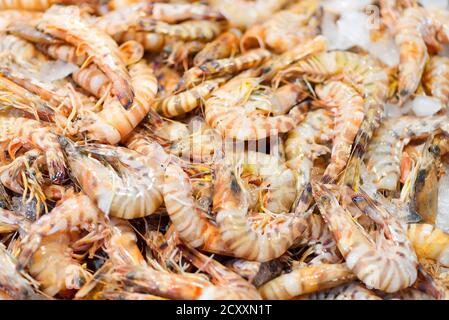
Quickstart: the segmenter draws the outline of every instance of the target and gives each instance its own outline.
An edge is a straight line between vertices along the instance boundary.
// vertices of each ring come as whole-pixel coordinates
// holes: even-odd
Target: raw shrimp
[[[440,99],[446,109],[449,101],[449,58],[440,56],[433,56],[427,64],[425,70],[424,74],[422,79],[424,87],[429,94],[436,98]]]
[[[246,31],[242,39],[241,44],[242,48],[247,49],[256,45],[263,47],[267,46],[277,53],[281,53],[290,50],[300,42],[317,34],[318,20],[311,17],[318,11],[320,2],[316,0],[311,1],[301,1],[287,9],[277,12],[267,20],[261,24],[253,26]]]
[[[28,264],[33,255],[39,248],[43,239],[48,236],[53,235],[59,232],[77,231],[86,230],[99,236],[103,227],[105,218],[92,201],[85,195],[80,193],[68,196],[48,214],[44,215],[38,220],[31,225],[29,232],[21,241],[21,251],[18,260],[17,269],[21,270]]]
[[[146,266],[146,262],[141,253],[137,245],[137,238],[133,229],[129,222],[116,218],[111,218],[109,225],[109,229],[110,235],[106,237],[105,249],[114,266],[125,265]]]
[[[182,81],[185,86],[190,86],[209,78],[231,74],[258,66],[271,57],[271,53],[264,49],[254,49],[256,50],[251,50],[243,54],[236,57],[216,60],[210,61],[198,66],[192,67],[184,73]]]
[[[63,7],[59,6],[53,6],[50,10],[46,11],[42,18],[37,25],[37,29],[49,34],[54,37],[66,41],[76,47],[78,53],[86,53],[101,70],[111,79],[113,91],[122,105],[126,108],[131,107],[134,97],[131,81],[131,77],[120,55],[118,47],[114,40],[109,36],[100,30],[91,26],[81,18],[79,8],[74,6]]]
[[[120,32],[111,36],[119,43],[123,43],[131,40],[139,42],[147,52],[161,52],[163,49],[166,42],[166,37],[162,34],[140,31],[131,28],[126,31]]]
[[[238,274],[246,279],[256,287],[260,287],[267,282],[281,275],[284,266],[283,262],[278,259],[273,260],[266,262],[249,261],[242,259],[232,259],[226,263],[226,266]]]
[[[202,20],[196,21],[193,20],[171,25],[164,22],[146,18],[143,18],[139,21],[139,25],[136,30],[140,31],[151,32],[164,35],[186,41],[198,40],[199,41],[209,41],[215,38],[221,32],[222,28],[221,23],[213,21]]]
[[[75,65],[82,66],[88,58],[87,54],[77,52],[76,47],[65,43],[59,44],[48,44],[36,43],[36,47],[45,54],[52,58],[56,60],[60,60],[75,64]]]
[[[179,22],[185,20],[204,20],[208,19],[213,20],[223,20],[224,16],[219,11],[212,7],[206,5],[198,4],[169,3],[153,3],[151,6],[150,14],[152,18],[157,20],[162,21],[169,23],[174,23]]]
[[[241,33],[238,29],[232,29],[218,36],[215,40],[210,42],[206,44],[204,48],[195,55],[193,62],[194,66],[199,66],[211,61],[230,57],[238,53],[239,49],[239,45]]]
[[[356,279],[355,275],[351,272],[345,264],[317,264],[319,265],[306,266],[295,269],[289,273],[280,276],[270,281],[259,288],[259,292],[264,299],[274,300],[283,300],[290,299],[296,296],[310,293],[335,287],[342,284]]]
[[[80,264],[73,256],[73,251],[70,247],[71,243],[76,240],[79,236],[66,231],[62,231],[44,237],[41,242],[39,249],[33,255],[30,261],[29,268],[30,273],[39,283],[42,290],[50,296],[54,296],[67,290],[75,289],[79,289],[91,276],[88,271],[83,268]]]
[[[28,230],[30,223],[24,216],[18,214],[13,211],[6,210],[0,208],[0,234],[9,233],[16,231],[20,229],[24,230],[24,231]]]
[[[344,168],[350,156],[351,147],[359,129],[364,117],[364,100],[353,88],[341,82],[335,81],[330,81],[323,85],[317,86],[315,89],[318,96],[326,106],[335,108],[334,131],[333,145],[331,155],[331,161],[326,170],[323,177],[323,181],[330,181],[335,180],[340,173]]]
[[[145,61],[141,61],[130,66],[130,72],[132,79],[132,85],[136,94],[132,105],[128,110],[124,110],[117,99],[112,98],[105,101],[103,110],[96,114],[90,113],[85,115],[80,121],[80,129],[88,131],[88,136],[95,140],[107,142],[111,144],[115,144],[124,139],[149,113],[152,117],[157,116],[151,110],[151,104],[157,92],[157,81],[150,66]]]
[[[352,194],[352,200],[357,207],[371,218],[381,229],[370,235],[359,225],[353,219],[350,212],[340,205],[331,190],[335,190],[336,186],[314,184],[313,189],[315,199],[322,215],[336,239],[338,248],[345,258],[347,265],[355,275],[369,287],[388,292],[395,292],[408,287],[414,283],[417,277],[418,261],[414,250],[402,225],[387,211],[378,205],[363,192],[357,193],[349,192],[347,187],[340,187],[340,192]]]
[[[395,42],[399,49],[400,55],[398,82],[398,87],[399,103],[401,104],[405,102],[407,98],[415,92],[421,80],[426,63],[429,57],[426,44],[439,46],[438,41],[444,40],[439,38],[441,32],[444,32],[445,42],[447,42],[448,32],[447,30],[448,26],[435,15],[423,8],[417,7],[406,8],[398,22],[397,32],[395,38]]]
[[[98,98],[100,98],[107,92],[110,87],[110,82],[108,77],[95,65],[91,64],[90,66],[80,69],[79,69],[72,74],[73,79],[80,87],[84,89],[91,94]]]
[[[422,138],[441,128],[443,131],[447,131],[448,118],[445,116],[423,117],[404,116],[398,119],[386,119],[375,133],[371,142],[368,147],[366,156],[367,160],[367,169],[375,175],[375,184],[377,189],[390,190],[392,191],[396,189],[400,174],[400,157],[402,152],[403,146],[409,142],[411,138]]]
[[[241,186],[237,175],[231,165],[225,162],[219,162],[216,167],[216,178],[214,189],[213,210],[217,213],[216,218],[217,225],[222,239],[233,256],[256,261],[265,262],[276,258],[285,253],[287,249],[291,246],[296,238],[300,237],[306,228],[305,221],[303,217],[303,213],[285,214],[279,214],[257,228],[253,224],[248,218],[247,214],[248,208],[248,196],[245,190]]]
[[[256,90],[261,80],[257,78],[241,76],[232,79],[213,93],[206,102],[205,107],[205,119],[209,126],[217,130],[223,136],[227,138],[232,138],[240,140],[256,140],[287,132],[294,128],[304,117],[309,105],[308,101],[295,107],[298,102],[297,99],[302,96],[298,91],[296,95],[286,95],[278,98],[286,98],[281,103],[280,109],[284,110],[289,109],[288,114],[275,116],[268,116],[273,107],[272,94],[261,93],[260,90]],[[265,110],[258,110],[261,106],[260,99],[264,99],[268,104]]]
[[[299,297],[297,299],[304,300],[383,300],[362,285],[356,282],[353,282],[349,284],[345,284],[335,288]]]
[[[150,158],[136,152],[123,147],[117,147],[105,145],[88,145],[78,148],[66,138],[62,142],[68,157],[68,161],[72,174],[80,184],[83,190],[97,205],[101,211],[115,217],[130,219],[151,215],[162,203],[162,195],[160,189],[162,182],[162,175],[161,164],[152,162]],[[82,151],[104,156],[116,170],[106,166],[99,161],[80,152]]]
[[[25,118],[12,118],[2,116],[4,117],[0,117],[0,141],[3,143],[8,143],[10,146],[15,145],[21,145],[30,144],[36,147],[45,153],[46,160],[50,178],[54,183],[61,183],[65,176],[65,171],[66,167],[63,153],[56,134],[52,132],[51,128],[42,122]]]
[[[45,56],[41,53],[30,43],[20,38],[13,35],[2,35],[0,38],[0,51],[4,54],[8,53],[10,55],[14,62],[23,67],[33,67],[33,64],[38,64],[45,60]]]
[[[407,235],[413,245],[417,255],[421,259],[431,259],[446,267],[449,267],[449,235],[430,224],[409,224],[407,228]]]
[[[166,97],[162,97],[154,103],[153,107],[157,110],[158,113],[165,117],[172,118],[192,111],[208,98],[211,93],[218,88],[220,84],[227,79],[222,78],[208,80],[186,91]]]

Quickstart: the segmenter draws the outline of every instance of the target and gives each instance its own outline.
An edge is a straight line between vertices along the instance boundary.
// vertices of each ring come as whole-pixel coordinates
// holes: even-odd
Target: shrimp
[[[30,273],[40,284],[40,286],[45,293],[51,296],[54,296],[67,290],[76,289],[80,289],[82,285],[90,279],[91,275],[80,264],[73,256],[73,251],[69,246],[74,240],[71,238],[78,238],[79,236],[65,231],[61,231],[47,236],[42,239],[40,247],[33,255],[30,261],[29,268]]]
[[[241,33],[238,29],[230,29],[229,31],[225,32],[220,35],[214,40],[206,44],[204,48],[197,53],[194,58],[193,61],[194,66],[199,66],[211,61],[230,57],[238,53]]]
[[[447,116],[438,116],[421,118],[410,116],[404,116],[398,119],[388,119],[383,122],[379,129],[375,131],[373,138],[368,147],[367,154],[367,170],[375,175],[375,184],[377,189],[390,190],[392,191],[396,189],[400,174],[400,157],[403,147],[413,138],[422,138],[439,129],[447,131]]]
[[[3,244],[0,244],[0,264],[2,272],[0,274],[0,292],[3,293],[3,292],[9,296],[13,299],[32,300],[38,299],[38,295],[36,294],[32,285],[29,280],[24,277],[24,275],[17,271],[15,267],[16,262],[14,258],[6,249]]]
[[[422,79],[425,90],[431,95],[436,98],[440,99],[446,109],[449,101],[449,62],[449,58],[440,56],[432,56],[426,66],[425,71]]]
[[[61,60],[67,62],[72,63],[79,66],[83,65],[87,59],[87,54],[77,52],[76,47],[65,43],[59,44],[50,44],[36,43],[36,48],[48,56],[56,60]]]
[[[402,104],[408,97],[414,93],[419,85],[424,71],[425,65],[429,57],[426,44],[434,44],[438,35],[443,29],[447,29],[447,25],[440,21],[439,17],[427,11],[426,9],[418,7],[411,7],[404,11],[398,22],[397,32],[395,38],[395,42],[399,49],[400,57],[398,81],[398,87],[399,103]]]
[[[184,85],[189,86],[193,85],[205,79],[234,73],[256,67],[258,66],[271,57],[271,53],[269,51],[262,49],[255,49],[233,58],[229,58],[210,61],[198,66],[192,67],[184,73],[182,81]]]
[[[54,183],[61,183],[65,176],[66,164],[65,166],[64,156],[56,134],[52,132],[51,128],[40,121],[24,118],[15,118],[2,116],[0,119],[0,141],[4,143],[17,144],[21,145],[30,144],[36,147],[43,152],[45,155],[50,178]]]
[[[220,11],[232,25],[241,28],[247,28],[270,17],[275,12],[282,8],[289,0],[258,0],[254,1],[242,0],[210,0],[211,5]]]
[[[120,267],[115,270],[115,277],[124,278],[121,281],[125,283],[128,287],[135,288],[142,293],[148,293],[172,299],[186,299],[190,300],[195,299],[202,300],[221,299],[253,299],[260,300],[261,298],[256,289],[244,279],[226,268],[218,262],[205,256],[194,249],[187,249],[183,248],[183,253],[199,270],[211,275],[212,281],[205,280],[201,275],[188,273],[176,274],[158,271],[148,268],[126,266]]]
[[[114,266],[125,265],[146,266],[147,264],[140,251],[137,245],[137,238],[131,225],[127,221],[116,218],[111,218],[109,225],[110,234],[107,238],[105,244],[105,249]]]
[[[166,41],[166,37],[161,34],[141,31],[137,31],[135,28],[131,28],[125,31],[116,33],[111,36],[119,43],[123,43],[131,40],[139,42],[143,46],[144,50],[150,52],[157,53],[162,51],[165,45]]]
[[[13,60],[15,62],[19,65],[25,67],[30,67],[34,64],[37,64],[45,60],[45,56],[41,53],[30,43],[20,38],[13,35],[2,35],[0,38],[0,50],[5,54],[8,52]]]
[[[350,193],[354,203],[360,210],[366,214],[379,226],[380,230],[376,231],[373,235],[369,235],[361,226],[356,223],[349,212],[339,204],[335,196],[331,191],[331,185],[314,184],[313,189],[314,196],[319,209],[334,236],[340,251],[345,258],[348,268],[362,281],[369,287],[388,292],[395,292],[408,287],[414,283],[417,277],[418,261],[414,250],[407,236],[406,232],[401,225],[392,215],[363,192],[354,193],[346,187],[341,191]]]
[[[33,255],[39,248],[44,238],[61,232],[86,230],[99,235],[103,227],[105,218],[91,200],[86,195],[79,193],[68,196],[48,214],[44,215],[38,220],[32,224],[28,233],[20,242],[21,250],[18,260],[17,269],[22,270],[29,262]]]
[[[94,27],[88,25],[88,23],[81,18],[79,8],[74,6],[63,7],[59,6],[54,6],[46,12],[37,25],[37,29],[42,31],[56,38],[66,41],[77,48],[78,53],[86,53],[101,70],[111,79],[113,91],[122,105],[126,108],[131,107],[134,98],[134,94],[131,82],[131,77],[120,55],[118,47],[114,40],[104,32]]]
[[[287,9],[277,12],[271,17],[261,24],[253,26],[246,31],[241,42],[241,47],[245,49],[254,46],[254,42],[263,48],[266,45],[277,53],[281,53],[290,50],[300,42],[315,35],[317,32],[318,25],[317,20],[312,18],[319,8],[319,1],[315,0],[311,1],[301,1]]]
[[[162,171],[159,163],[153,163],[145,156],[127,148],[93,144],[77,148],[73,143],[66,139],[60,139],[68,156],[68,161],[72,174],[80,184],[83,190],[97,205],[102,212],[118,218],[130,219],[147,216],[153,213],[162,204],[162,195],[159,189],[162,182]],[[119,173],[104,165],[99,161],[81,153],[81,151],[90,152],[105,157]]]
[[[9,233],[16,231],[21,229],[25,231],[28,230],[30,224],[28,220],[23,216],[18,214],[13,211],[6,210],[0,208],[0,234]]]
[[[222,28],[221,23],[213,21],[201,20],[195,21],[193,20],[171,25],[164,22],[146,18],[141,18],[139,24],[135,29],[139,31],[152,32],[164,35],[181,40],[188,41],[196,40],[206,42],[211,40],[220,34]]]
[[[297,94],[285,96],[285,100],[280,107],[281,110],[289,110],[288,114],[275,116],[267,116],[267,111],[270,112],[273,105],[274,101],[270,101],[270,93],[266,94],[257,89],[261,79],[247,77],[243,76],[234,78],[214,92],[208,99],[205,104],[205,119],[208,125],[218,131],[223,137],[241,140],[258,140],[269,136],[287,132],[294,128],[305,116],[304,111],[307,111],[309,103],[307,101],[297,106],[297,99],[302,96],[299,91]],[[257,110],[260,105],[259,98],[265,98],[268,103],[268,110]]]
[[[309,112],[304,120],[295,128],[288,132],[287,138],[285,142],[286,165],[297,172],[297,185],[296,190],[300,195],[306,186],[311,180],[311,173],[313,165],[313,161],[318,157],[331,152],[325,143],[331,140],[332,134],[333,120],[329,111],[324,109],[319,109]]]
[[[364,100],[353,88],[341,82],[331,81],[323,85],[317,86],[315,90],[319,98],[322,99],[324,104],[328,106],[333,106],[335,110],[334,128],[335,136],[333,140],[333,144],[331,156],[331,161],[326,170],[323,177],[323,181],[330,181],[336,179],[338,175],[344,168],[350,156],[351,147],[359,129],[364,117]]]
[[[272,55],[269,51],[262,49],[255,49],[233,58],[222,59],[210,61],[198,66],[191,68],[184,73],[182,81],[186,86],[190,86],[208,78],[226,75],[253,68],[259,66]]]
[[[157,92],[157,81],[150,66],[144,61],[140,61],[130,67],[130,72],[132,79],[132,84],[136,95],[133,104],[128,110],[124,110],[117,99],[112,98],[106,101],[102,111],[95,114],[88,113],[80,120],[79,127],[88,132],[88,136],[94,140],[107,142],[111,144],[115,144],[122,140],[126,139],[127,136],[149,113],[153,118],[155,113],[151,108],[151,104]]]
[[[299,297],[298,299],[303,300],[382,300],[382,299],[366,288],[357,282],[353,282],[348,284],[344,284],[335,288]]]
[[[21,10],[40,11],[44,11],[49,8],[54,4],[74,4],[79,5],[84,3],[87,4],[93,4],[96,0],[80,0],[82,1],[76,0],[2,0],[0,3],[0,10],[5,10],[12,9]]]
[[[274,299],[278,300],[285,299],[290,299],[296,296],[310,293],[331,288],[356,279],[355,275],[351,272],[345,264],[321,264],[317,265],[301,267],[290,272],[291,273],[284,274],[270,281],[259,288],[259,292],[264,299]]]
[[[421,259],[431,259],[446,267],[449,267],[449,236],[441,230],[430,224],[409,224],[407,228],[407,235],[413,245],[417,255]]]
[[[232,253],[233,256],[255,261],[263,262],[271,260],[281,256],[306,229],[305,221],[301,213],[275,215],[272,220],[265,223],[257,229],[253,225],[247,217],[248,205],[248,196],[246,192],[240,185],[234,169],[227,162],[217,164],[216,175],[216,179],[214,187],[213,210],[217,213],[216,218],[217,224],[222,240]]]
[[[218,78],[216,79],[208,80],[186,91],[166,97],[162,97],[154,103],[154,107],[158,113],[165,117],[171,118],[190,112],[199,106],[204,100],[208,98],[211,93],[218,88],[220,84],[224,82],[225,78]]]

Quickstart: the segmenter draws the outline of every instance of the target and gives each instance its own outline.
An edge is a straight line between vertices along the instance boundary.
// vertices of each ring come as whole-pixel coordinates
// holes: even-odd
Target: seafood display
[[[431,6],[428,1],[356,1],[342,9],[337,0],[207,0],[203,1],[95,0],[0,0],[0,237],[0,300],[282,300],[449,300],[449,6]]]

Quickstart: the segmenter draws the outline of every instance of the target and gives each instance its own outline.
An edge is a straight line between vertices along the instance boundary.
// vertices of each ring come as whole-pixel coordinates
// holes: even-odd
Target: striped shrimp
[[[313,187],[314,196],[320,211],[334,236],[340,251],[345,258],[346,264],[357,277],[369,287],[388,292],[395,292],[408,287],[416,281],[417,275],[418,260],[412,245],[408,239],[406,231],[398,221],[387,211],[363,192],[355,193],[346,187],[342,188],[337,192],[350,193],[353,202],[362,212],[366,214],[379,226],[379,230],[370,235],[354,221],[350,212],[339,204],[337,199],[329,188],[339,188],[328,185],[316,184]]]
[[[326,170],[323,177],[323,181],[330,181],[336,179],[345,166],[350,156],[351,147],[363,120],[364,116],[364,101],[357,91],[342,82],[334,81],[330,81],[323,85],[317,86],[315,89],[318,96],[326,106],[334,107],[333,113],[335,114],[334,123],[334,132],[333,145],[331,155],[331,161]]]
[[[416,252],[417,256],[421,259],[431,259],[446,267],[449,267],[449,235],[445,233],[441,230],[430,224],[409,224],[407,228],[407,235],[411,242]]]
[[[14,62],[23,67],[33,67],[33,64],[38,64],[44,60],[45,60],[45,56],[41,53],[30,43],[20,38],[13,35],[0,35],[0,51],[4,54],[8,52],[11,56]]]
[[[271,53],[264,49],[255,49],[235,57],[209,61],[201,65],[193,67],[186,71],[183,76],[183,84],[190,86],[209,78],[230,74],[256,67],[258,66],[271,57]]]
[[[79,238],[78,234],[65,231],[62,231],[43,237],[40,246],[31,258],[28,269],[30,273],[39,283],[42,290],[48,295],[53,296],[59,293],[64,293],[64,291],[75,289],[80,289],[83,284],[89,280],[91,276],[88,271],[81,266],[79,261],[75,259],[73,251],[70,245]]]
[[[294,91],[292,95],[277,95],[278,99],[272,99],[275,95],[269,91],[268,92],[258,89],[261,80],[258,78],[247,77],[242,74],[232,79],[213,93],[208,99],[205,104],[205,118],[208,125],[216,130],[225,137],[241,140],[258,140],[269,136],[287,132],[294,128],[305,116],[305,112],[308,108],[308,102],[296,106],[302,96],[301,90]],[[287,114],[269,116],[275,107],[281,110],[289,110]],[[262,99],[265,103],[260,103]]]
[[[125,31],[116,33],[112,37],[119,43],[123,43],[131,40],[139,42],[143,46],[144,50],[150,52],[157,53],[162,51],[165,45],[166,41],[166,37],[162,34],[140,31],[138,31],[134,28],[130,28]]]
[[[237,29],[230,29],[229,31],[225,32],[220,35],[214,40],[206,44],[204,48],[197,53],[194,58],[193,63],[195,66],[199,66],[211,61],[227,58],[236,54],[239,52],[239,45],[241,36],[241,32]]]
[[[351,272],[345,264],[320,264],[316,265],[300,267],[296,268],[289,273],[284,274],[266,283],[258,289],[263,299],[276,300],[284,300],[293,298],[300,295],[313,293],[314,292],[332,288],[342,284],[356,279],[355,275]]]
[[[113,39],[101,30],[91,26],[81,18],[79,8],[74,6],[63,7],[59,6],[54,6],[46,12],[37,25],[37,29],[46,33],[56,38],[66,41],[77,48],[78,53],[86,53],[98,67],[111,79],[113,91],[122,105],[126,108],[131,107],[134,97],[131,81],[131,77],[119,52],[118,46]]]
[[[94,201],[102,212],[118,218],[131,219],[150,215],[162,204],[162,195],[160,189],[162,182],[162,171],[159,163],[153,163],[150,159],[143,155],[123,147],[117,147],[105,145],[87,145],[78,148],[66,138],[62,142],[68,157],[68,162],[73,175],[77,180],[86,194]],[[80,152],[89,152],[104,157],[113,168],[106,166],[99,161]]]
[[[311,173],[314,161],[317,157],[331,152],[325,143],[331,140],[332,134],[333,120],[328,110],[320,109],[309,112],[304,120],[295,128],[289,132],[284,143],[285,147],[286,161],[287,166],[297,172],[297,185],[296,189],[299,196],[305,190],[306,186],[311,180]]]
[[[446,109],[449,101],[449,58],[440,56],[432,56],[430,60],[426,66],[422,81],[423,81],[423,85],[428,94],[441,100],[441,101]]]
[[[186,91],[165,97],[161,97],[160,99],[156,100],[153,106],[159,114],[165,117],[172,118],[189,112],[200,106],[201,103],[207,99],[212,92],[218,88],[220,84],[227,80],[224,78],[218,78],[216,79],[208,80]]]
[[[260,300],[261,298],[257,291],[257,289],[240,276],[229,270],[218,262],[192,249],[187,252],[187,249],[183,249],[183,254],[200,270],[210,275],[211,281],[206,280],[205,276],[186,272],[179,274],[164,272],[148,268],[129,266],[125,266],[116,268],[112,276],[116,278],[121,282],[125,284],[125,288],[129,288],[140,293],[147,293],[171,299],[197,300],[228,299],[243,299]]]
[[[21,145],[30,144],[42,151],[45,155],[49,175],[51,180],[56,183],[61,183],[65,176],[65,171],[66,167],[63,153],[56,134],[52,132],[51,128],[42,122],[25,118],[4,117],[4,116],[0,118],[0,141],[3,143],[7,143],[11,146],[12,144],[17,145]]]
[[[367,158],[367,167],[368,171],[373,173],[375,177],[374,183],[378,189],[387,190],[391,191],[396,190],[400,175],[400,161],[403,148],[412,138],[423,138],[440,128],[447,132],[447,116],[438,116],[421,118],[410,116],[404,116],[398,119],[393,118],[385,120],[382,124],[380,128],[376,130],[372,140],[368,147],[366,158]]]
[[[258,288],[269,281],[281,275],[283,270],[284,264],[280,259],[270,260],[272,261],[264,262],[250,261],[242,259],[232,259],[227,262],[226,265],[228,268],[237,273]]]
[[[265,47],[265,45],[277,53],[281,53],[290,50],[300,42],[317,34],[317,20],[312,18],[319,8],[319,1],[314,0],[312,1],[301,1],[287,9],[277,12],[267,20],[260,24],[253,26],[247,30],[243,36],[241,43],[242,48],[247,49],[254,46],[255,44],[261,47]]]
[[[398,88],[399,104],[404,103],[407,98],[415,92],[420,83],[424,71],[425,65],[429,57],[426,44],[439,46],[438,41],[447,40],[448,35],[447,24],[435,15],[423,8],[417,7],[411,7],[404,11],[398,22],[397,32],[395,36],[395,42],[399,49],[400,55],[398,82]],[[444,39],[439,39],[442,35]],[[442,32],[446,34],[439,34]]]
[[[172,25],[161,21],[154,20],[151,18],[141,18],[139,24],[135,29],[139,31],[152,32],[185,41],[191,41],[196,40],[206,42],[211,40],[218,36],[222,30],[222,25],[220,22],[204,20],[197,20],[199,21],[192,20]]]
[[[124,110],[117,99],[113,98],[107,99],[104,103],[103,110],[98,113],[88,113],[81,118],[79,125],[80,129],[88,132],[88,136],[93,139],[99,141],[107,142],[111,144],[115,144],[125,139],[130,132],[149,114],[157,118],[157,114],[151,109],[151,104],[157,92],[157,82],[152,69],[144,60],[130,66],[130,72],[132,79],[132,85],[136,95],[133,103],[128,110]]]
[[[304,300],[383,300],[378,296],[376,295],[361,284],[356,282],[351,283],[342,285],[332,289],[306,295],[300,297],[297,299]]]
[[[17,269],[22,270],[30,261],[30,260],[39,248],[44,238],[59,233],[57,232],[79,231],[86,230],[101,237],[101,233],[104,223],[104,217],[93,202],[85,195],[80,193],[68,196],[49,213],[44,215],[38,220],[32,224],[28,233],[20,242],[21,250],[18,260]]]
[[[80,0],[82,1],[76,0],[2,0],[0,3],[0,10],[4,10],[13,9],[17,10],[44,11],[48,9],[55,4],[66,4],[64,5],[74,4],[78,5],[83,4],[94,4],[96,0]]]
[[[233,256],[255,261],[264,262],[277,258],[286,252],[293,243],[296,238],[300,237],[306,228],[305,221],[301,213],[272,215],[265,223],[261,223],[257,229],[247,215],[249,207],[248,196],[247,192],[241,186],[235,171],[230,164],[225,162],[217,164],[216,171],[216,179],[214,187],[213,209],[216,213],[216,221],[222,240]],[[252,219],[261,221],[264,215],[263,213],[256,214]]]

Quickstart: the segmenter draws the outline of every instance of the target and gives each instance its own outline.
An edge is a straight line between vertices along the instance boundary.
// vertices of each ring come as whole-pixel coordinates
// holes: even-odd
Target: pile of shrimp
[[[93,299],[97,300],[224,299],[370,299],[449,299],[449,232],[436,222],[441,211],[438,191],[441,179],[449,172],[449,120],[447,112],[449,85],[449,10],[425,8],[413,0],[377,1],[380,21],[371,38],[390,37],[400,54],[397,65],[389,65],[359,46],[331,50],[320,28],[325,0],[218,0],[202,1],[82,0],[0,0],[0,142],[4,151],[0,155],[0,299]],[[431,99],[439,107],[418,115],[409,106],[425,99]]]

